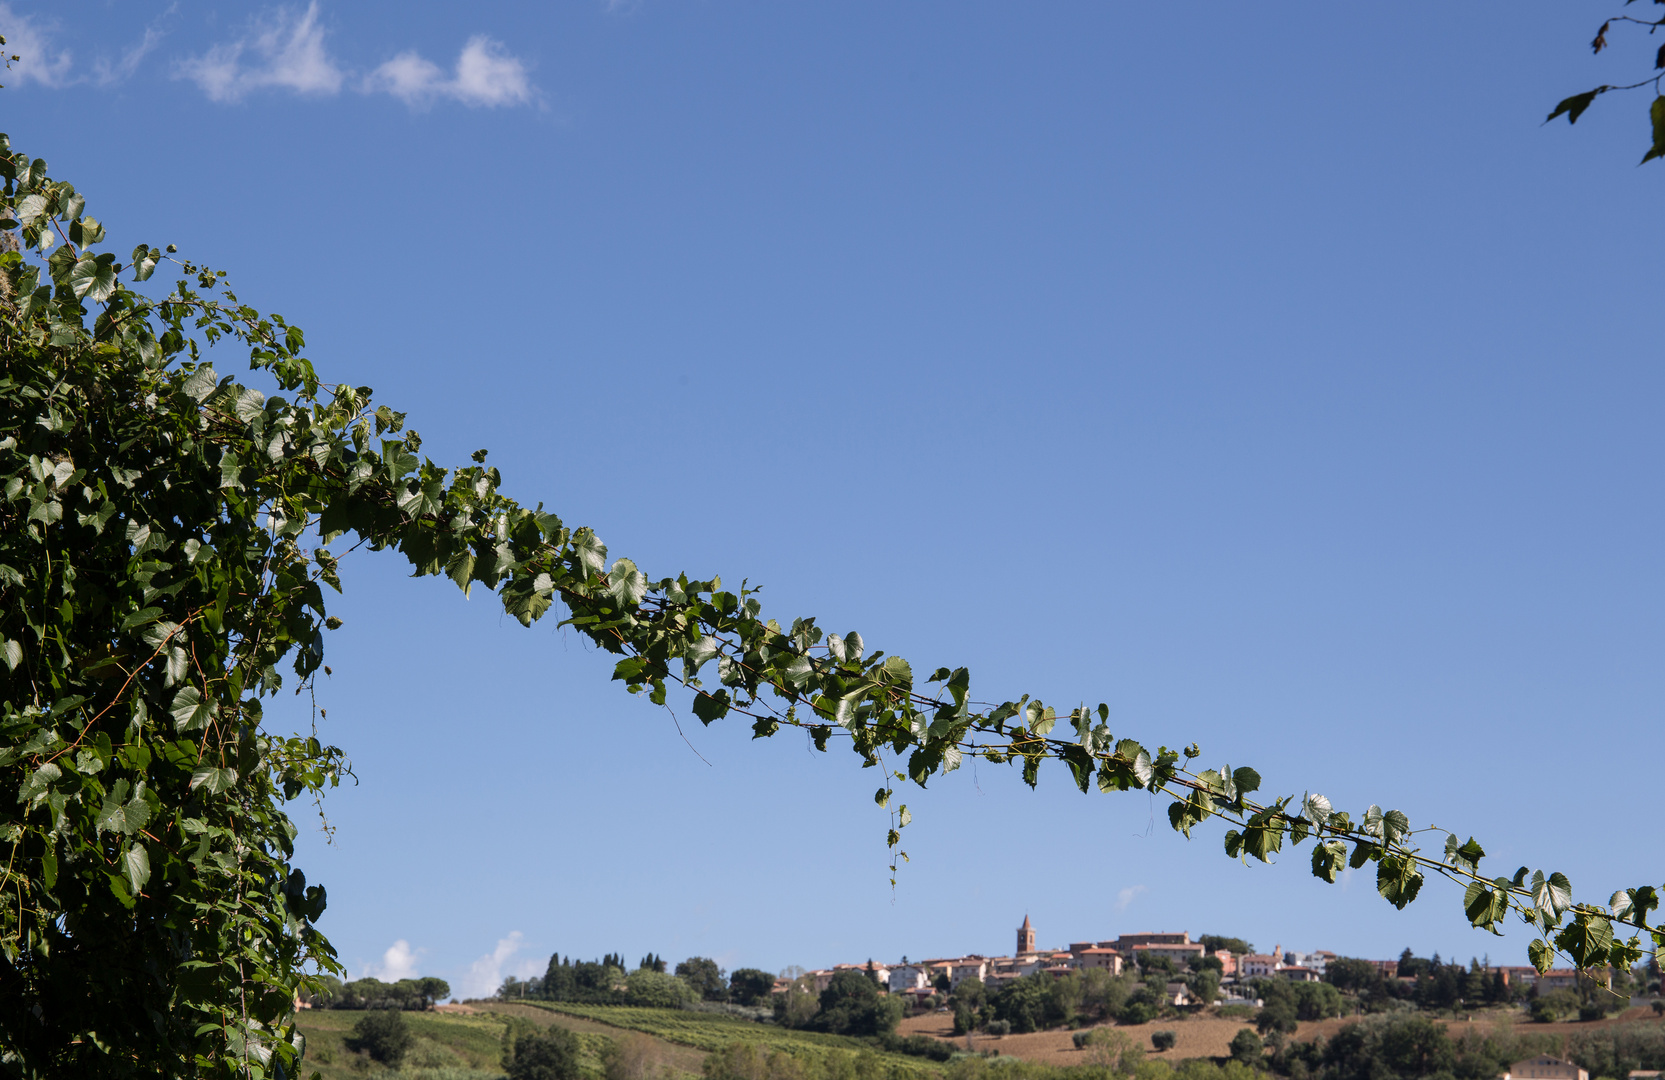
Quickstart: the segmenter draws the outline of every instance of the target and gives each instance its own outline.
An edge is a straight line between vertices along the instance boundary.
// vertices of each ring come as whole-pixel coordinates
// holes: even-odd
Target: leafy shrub
[[[520,1034],[514,1042],[512,1061],[507,1064],[507,1072],[510,1080],[577,1080],[580,1075],[578,1040],[572,1033],[562,1028],[553,1026],[545,1030]]]
[[[741,968],[731,972],[729,976],[729,994],[730,1000],[741,1006],[752,1006],[767,1005],[775,983],[775,976],[771,973],[756,969]]]
[[[1146,1023],[1153,1019],[1155,1015],[1155,1009],[1146,1001],[1140,998],[1133,998],[1123,1005],[1117,1017],[1118,1021],[1124,1024],[1134,1025]]]
[[[370,1010],[356,1022],[350,1037],[344,1041],[349,1049],[366,1053],[375,1061],[391,1068],[398,1068],[415,1040],[400,1011],[396,1009]]]
[[[1259,1064],[1264,1046],[1261,1039],[1253,1029],[1243,1028],[1234,1036],[1229,1045],[1230,1054],[1233,1060],[1250,1066]]]
[[[679,1008],[693,1001],[696,996],[695,990],[683,977],[661,973],[649,968],[641,968],[629,975],[626,980],[625,1003],[635,1007]]]
[[[1152,1033],[1151,1038],[1152,1045],[1158,1052],[1170,1050],[1174,1047],[1177,1041],[1177,1036],[1175,1032],[1170,1030],[1161,1030]]]
[[[900,1019],[903,1006],[899,999],[880,996],[876,983],[859,971],[841,971],[832,977],[827,988],[819,997],[820,1008],[812,1022],[814,1028],[834,1034],[857,1036],[881,1035],[893,1032]]]
[[[920,1035],[902,1037],[892,1034],[878,1039],[881,1048],[889,1052],[898,1053],[944,1062],[953,1057],[955,1050],[953,1046],[938,1039]]]
[[[1006,1020],[992,1020],[986,1026],[986,1030],[988,1034],[998,1037],[1003,1037],[1011,1033],[1011,1023]]]
[[[1071,1037],[1074,1048],[1078,1050],[1084,1049],[1091,1037],[1091,1031],[1075,1031]]]
[[[1555,990],[1540,994],[1530,1002],[1529,1011],[1532,1021],[1542,1023],[1553,1022],[1573,1012],[1580,1007],[1579,998],[1570,990]]]

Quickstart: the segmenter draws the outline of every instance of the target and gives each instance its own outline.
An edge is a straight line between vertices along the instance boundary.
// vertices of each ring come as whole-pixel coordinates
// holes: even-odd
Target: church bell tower
[[[1036,952],[1036,934],[1026,913],[1022,926],[1017,931],[1017,948],[1016,952],[1019,956],[1032,954]]]

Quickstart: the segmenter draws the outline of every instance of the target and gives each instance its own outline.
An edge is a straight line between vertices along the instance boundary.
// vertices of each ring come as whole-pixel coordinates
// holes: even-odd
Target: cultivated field
[[[716,1051],[737,1043],[746,1043],[768,1051],[781,1051],[805,1061],[838,1058],[860,1062],[856,1075],[911,1080],[923,1080],[937,1076],[940,1070],[922,1059],[876,1051],[859,1040],[787,1029],[720,1014],[688,1011],[592,1005],[561,1002],[542,1002],[524,1007],[541,1009],[650,1035],[662,1040],[706,1051]]]
[[[1244,1027],[1254,1028],[1252,1021],[1206,1017],[1189,1017],[1137,1025],[1120,1025],[1116,1027],[1146,1049],[1147,1060],[1164,1060],[1173,1065],[1186,1058],[1227,1058],[1231,1038]],[[1487,1011],[1474,1014],[1473,1018],[1439,1020],[1454,1039],[1470,1027],[1485,1030],[1494,1025],[1512,1025],[1518,1033],[1564,1036],[1601,1029],[1616,1024],[1655,1020],[1655,1014],[1649,1008],[1635,1008],[1601,1021],[1536,1024],[1525,1021],[1518,1011]],[[973,1034],[970,1048],[977,1050],[997,1049],[1002,1055],[1060,1065],[1080,1064],[1086,1055],[1073,1047],[1072,1031],[1059,1030],[1001,1037]],[[903,1020],[897,1031],[903,1035],[926,1034],[949,1042],[962,1050],[967,1049],[967,1037],[952,1035],[952,1015],[944,1012],[927,1014]],[[1331,1036],[1355,1017],[1301,1023],[1293,1039],[1302,1040]],[[1151,1048],[1151,1033],[1163,1030],[1174,1031],[1177,1045],[1171,1050],[1159,1053]]]
[[[433,1012],[413,1012],[403,1014],[417,1041],[405,1060],[404,1075],[414,1078],[426,1073],[450,1080],[495,1080],[504,1076],[500,1064],[500,1042],[504,1022],[486,1016]],[[368,1059],[347,1049],[344,1043],[363,1012],[348,1010],[301,1010],[296,1021],[307,1040],[303,1076],[316,1071],[326,1080],[356,1080],[367,1075]],[[388,1075],[378,1067],[372,1072]]]

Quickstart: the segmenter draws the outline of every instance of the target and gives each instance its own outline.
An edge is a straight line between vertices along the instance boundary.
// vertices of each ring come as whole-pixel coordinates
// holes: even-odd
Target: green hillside
[[[347,1047],[345,1043],[363,1012],[355,1010],[304,1010],[296,1021],[308,1040],[302,1076],[318,1073],[327,1080],[503,1080],[501,1041],[508,1017],[520,1017],[544,1025],[557,1025],[575,1033],[581,1044],[581,1064],[586,1080],[601,1080],[604,1074],[604,1054],[613,1044],[623,1044],[630,1065],[620,1070],[621,1074],[672,1080],[699,1076],[705,1053],[686,1044],[675,1045],[656,1038],[586,1019],[522,1005],[491,1005],[474,1014],[451,1012],[406,1012],[402,1015],[417,1040],[399,1070],[388,1070]]]
[[[417,1040],[398,1074],[374,1065],[365,1057],[346,1048],[344,1041],[363,1012],[355,1010],[302,1010],[296,1020],[307,1041],[302,1075],[317,1071],[326,1080],[358,1079],[372,1076],[389,1080],[395,1076],[412,1080],[499,1080],[504,1076],[500,1061],[503,1021],[492,1017],[430,1012],[408,1012],[402,1015]]]
[[[870,1080],[934,1080],[941,1075],[940,1068],[923,1059],[878,1051],[862,1040],[783,1028],[717,1013],[556,1002],[525,1002],[526,1006],[650,1035],[669,1042],[717,1054],[745,1044],[766,1054],[781,1053],[794,1058],[808,1075],[834,1077],[852,1076]]]

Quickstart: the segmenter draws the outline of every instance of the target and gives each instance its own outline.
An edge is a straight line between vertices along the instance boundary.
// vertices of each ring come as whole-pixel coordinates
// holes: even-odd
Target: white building
[[[916,992],[928,988],[930,984],[930,972],[923,964],[907,964],[889,968],[888,988],[891,993]]]

